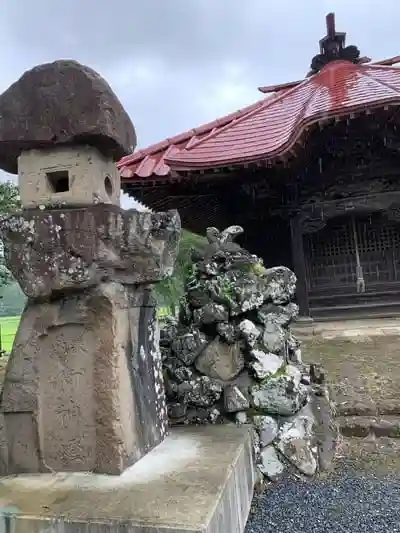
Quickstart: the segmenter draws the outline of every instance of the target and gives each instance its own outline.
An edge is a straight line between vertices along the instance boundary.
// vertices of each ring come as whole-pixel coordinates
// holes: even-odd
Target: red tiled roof
[[[202,169],[228,165],[240,164],[272,159],[285,153],[296,143],[307,127],[319,121],[391,103],[400,104],[400,70],[394,67],[360,64],[356,64],[346,61],[332,61],[317,74],[286,92],[272,102],[266,102],[240,119],[192,144],[191,147],[166,157],[166,162],[174,169]]]
[[[308,127],[315,123],[338,116],[343,116],[390,104],[400,105],[400,69],[386,64],[354,64],[348,61],[337,60],[328,64],[319,73],[296,84],[287,84],[277,93],[226,117],[154,145],[122,159],[118,164],[123,181],[134,181],[147,178],[167,176],[171,170],[187,170],[205,169],[263,161],[285,154],[298,141]]]
[[[165,158],[181,150],[190,148],[195,143],[212,133],[216,132],[263,105],[265,101],[270,101],[276,99],[277,95],[273,94],[264,99],[221,118],[170,138],[124,157],[118,163],[118,167],[122,178],[131,178],[135,179],[148,178],[152,176],[156,176],[160,177],[169,175],[171,169],[165,162]]]

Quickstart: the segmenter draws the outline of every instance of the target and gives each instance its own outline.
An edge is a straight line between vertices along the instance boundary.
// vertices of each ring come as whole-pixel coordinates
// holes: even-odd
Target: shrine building
[[[345,46],[345,33],[335,31],[334,14],[327,15],[327,34],[320,42],[320,52],[312,59],[311,69],[305,79],[271,87],[260,87],[260,92],[267,94],[260,101],[229,115],[124,157],[118,164],[124,191],[155,210],[178,209],[185,229],[203,234],[209,225],[222,229],[232,224],[240,224],[245,230],[241,244],[264,259],[266,266],[285,265],[293,269],[298,277],[297,296],[301,316],[319,319],[337,316],[389,316],[400,311],[400,69],[400,56],[377,62],[362,56],[356,46]]]

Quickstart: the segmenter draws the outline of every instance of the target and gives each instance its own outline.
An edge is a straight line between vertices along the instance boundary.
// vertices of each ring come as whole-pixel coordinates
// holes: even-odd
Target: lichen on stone
[[[313,396],[314,384],[308,368],[302,364],[300,344],[291,331],[291,325],[298,317],[298,306],[294,301],[296,282],[295,274],[283,266],[266,269],[261,259],[251,254],[232,241],[241,232],[241,228],[235,227],[221,232],[211,227],[207,232],[208,244],[203,251],[195,253],[178,319],[166,318],[162,336],[163,362],[169,408],[170,424],[205,423],[254,423],[255,458],[262,472],[270,479],[276,479],[286,470],[286,462],[309,476],[313,465],[318,462],[314,434],[299,447],[294,456],[290,456],[286,437],[288,424],[302,425],[298,418]],[[188,348],[180,341],[191,331],[195,331],[195,337],[201,341],[191,341],[193,346],[188,357]],[[309,458],[306,467],[299,456]]]

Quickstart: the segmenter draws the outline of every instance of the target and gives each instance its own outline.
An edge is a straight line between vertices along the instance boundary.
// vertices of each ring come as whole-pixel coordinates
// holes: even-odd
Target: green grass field
[[[14,317],[0,317],[0,322],[1,344],[1,349],[7,351],[5,352],[10,352],[13,344],[15,335],[19,324],[20,319],[19,315]]]

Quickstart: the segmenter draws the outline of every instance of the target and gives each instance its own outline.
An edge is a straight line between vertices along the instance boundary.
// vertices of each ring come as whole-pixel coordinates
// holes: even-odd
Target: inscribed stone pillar
[[[11,172],[18,170],[23,210],[0,221],[0,232],[4,243],[6,263],[28,298],[6,372],[0,403],[0,474],[33,473],[52,471],[91,471],[116,475],[137,461],[165,438],[167,421],[155,305],[151,295],[151,285],[172,273],[180,235],[180,221],[177,212],[155,213],[122,210],[119,204],[119,178],[114,161],[133,149],[136,139],[132,124],[116,97],[104,80],[95,72],[74,62],[59,62],[34,68],[0,96],[0,167]],[[46,84],[47,101],[40,90]]]

